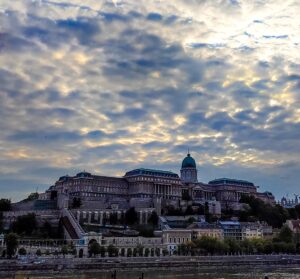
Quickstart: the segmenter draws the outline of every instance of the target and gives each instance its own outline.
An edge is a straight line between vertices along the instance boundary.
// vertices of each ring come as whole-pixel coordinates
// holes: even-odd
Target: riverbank
[[[15,274],[19,272],[26,273],[43,273],[47,274],[52,273],[82,273],[100,271],[111,271],[115,270],[119,271],[142,270],[153,270],[157,269],[166,270],[170,269],[175,270],[189,269],[206,270],[221,269],[219,270],[238,268],[242,270],[246,268],[273,267],[300,267],[300,255],[270,255],[266,256],[258,255],[252,255],[250,256],[218,256],[196,257],[163,257],[159,258],[155,257],[127,258],[72,258],[46,259],[41,258],[31,263],[27,263],[16,260],[0,260],[0,277],[5,277],[1,275]]]

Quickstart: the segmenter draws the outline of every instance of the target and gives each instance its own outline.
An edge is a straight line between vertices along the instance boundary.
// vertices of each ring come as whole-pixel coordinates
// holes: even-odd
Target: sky
[[[285,195],[292,199],[294,193],[299,194],[300,168],[299,146],[300,132],[300,3],[296,0],[174,0],[170,1],[156,0],[115,0],[111,1],[93,0],[0,0],[0,197],[16,201],[37,190],[41,192],[54,184],[58,177],[66,174],[73,175],[82,170],[101,175],[122,176],[129,170],[140,167],[170,170],[179,173],[182,160],[189,149],[197,164],[199,181],[206,182],[219,177],[226,177],[249,180],[260,186],[259,191],[271,191],[278,199]]]

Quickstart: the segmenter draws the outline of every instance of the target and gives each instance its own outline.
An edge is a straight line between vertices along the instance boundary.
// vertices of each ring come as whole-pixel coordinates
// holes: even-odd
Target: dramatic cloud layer
[[[16,200],[37,188],[41,191],[55,182],[58,176],[83,170],[106,175],[123,175],[125,171],[138,167],[146,167],[177,171],[189,147],[198,164],[199,180],[206,182],[217,177],[229,177],[251,180],[265,190],[272,191],[278,198],[282,195],[297,193],[300,176],[299,140],[300,136],[300,50],[300,4],[295,0],[217,0],[135,1],[67,0],[63,1],[33,0],[1,0],[0,5],[0,180],[1,196]]]

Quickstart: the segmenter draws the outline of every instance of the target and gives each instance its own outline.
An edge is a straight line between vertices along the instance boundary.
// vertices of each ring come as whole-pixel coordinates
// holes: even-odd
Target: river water
[[[220,279],[264,279],[266,275],[270,279],[300,279],[300,268],[293,268],[273,269],[267,268],[269,269],[257,270],[259,269],[243,271],[241,270],[234,271],[234,269],[230,271],[217,270],[209,271],[185,270],[164,270],[156,269],[158,270],[132,271],[117,271],[116,275],[116,279],[139,279],[143,277],[145,279],[165,279],[163,278],[172,279]],[[77,272],[65,274],[67,273],[45,274],[29,274],[19,273],[14,275],[1,277],[7,279],[55,279],[112,279],[112,272],[95,272],[81,273]]]

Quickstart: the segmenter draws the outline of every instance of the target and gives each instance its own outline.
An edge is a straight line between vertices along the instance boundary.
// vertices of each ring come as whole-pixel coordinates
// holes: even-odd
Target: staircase
[[[79,237],[76,232],[76,231],[69,220],[68,217],[64,216],[65,217],[61,217],[61,221],[64,227],[68,233],[71,239],[79,239]]]
[[[75,218],[71,211],[70,212],[67,208],[63,208],[65,209],[62,209],[62,215],[61,219],[63,224],[71,239],[81,239],[85,233],[84,231],[78,222]]]

